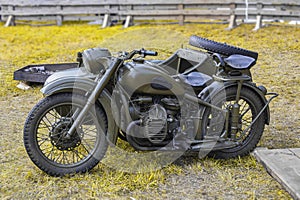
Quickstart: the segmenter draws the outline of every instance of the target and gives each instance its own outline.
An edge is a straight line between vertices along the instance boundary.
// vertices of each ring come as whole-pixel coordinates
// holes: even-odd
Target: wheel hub
[[[78,132],[78,130],[73,133],[70,138],[66,138],[67,133],[70,128],[72,124],[72,119],[68,118],[62,117],[59,121],[53,124],[52,129],[50,133],[51,143],[55,146],[60,150],[72,150],[80,145],[81,143],[82,134],[80,134],[81,131]]]

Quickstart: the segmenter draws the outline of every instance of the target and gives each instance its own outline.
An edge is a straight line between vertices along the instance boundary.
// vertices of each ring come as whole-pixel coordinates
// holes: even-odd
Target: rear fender
[[[237,83],[235,82],[228,82],[224,83],[216,81],[210,85],[202,90],[198,96],[200,98],[206,101],[210,101],[210,99],[218,93],[225,89],[227,89],[231,87],[237,87]],[[267,104],[267,100],[262,92],[254,83],[250,82],[244,82],[241,88],[246,87],[254,92],[260,97],[261,101],[265,104]],[[265,120],[265,124],[269,125],[270,119],[270,114],[269,107],[268,105],[265,111],[264,110]]]
[[[84,95],[85,95],[91,92],[94,88],[96,83],[92,80],[87,78],[69,77],[64,77],[66,78],[61,78],[49,83],[42,88],[41,91],[45,96],[47,96],[59,93],[67,92],[74,93],[78,93]],[[118,127],[117,127],[111,111],[111,94],[107,91],[109,90],[104,89],[97,101],[97,102],[104,110],[106,114],[108,122],[108,129],[107,136],[110,143],[110,144],[114,145],[116,143],[118,134]]]

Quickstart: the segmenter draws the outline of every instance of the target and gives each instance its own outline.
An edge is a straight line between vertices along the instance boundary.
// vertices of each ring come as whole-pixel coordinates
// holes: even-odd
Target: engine
[[[133,120],[137,122],[138,121],[139,130],[137,132],[140,134],[137,136],[132,136],[132,134],[127,134],[127,139],[130,144],[137,149],[144,150],[152,150],[156,147],[162,147],[170,143],[178,131],[180,124],[180,105],[175,97],[140,97],[132,99],[130,107],[130,113]]]
[[[167,128],[168,128],[167,123],[167,113],[163,106],[159,104],[155,104],[151,106],[149,111],[148,112],[148,116],[144,116],[143,122],[145,122],[143,124],[145,128],[145,136],[148,140],[154,144],[158,144],[165,140],[167,136],[168,131]]]

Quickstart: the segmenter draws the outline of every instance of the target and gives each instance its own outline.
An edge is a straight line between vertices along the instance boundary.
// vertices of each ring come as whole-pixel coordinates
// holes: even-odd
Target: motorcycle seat
[[[255,66],[256,60],[254,58],[246,56],[235,54],[224,59],[224,62],[229,66],[235,69],[239,69],[239,70],[251,68],[254,64]]]
[[[186,75],[180,74],[179,77],[183,82],[191,86],[196,87],[204,87],[209,84],[212,80],[212,77],[209,76],[205,74],[198,72],[192,72]]]

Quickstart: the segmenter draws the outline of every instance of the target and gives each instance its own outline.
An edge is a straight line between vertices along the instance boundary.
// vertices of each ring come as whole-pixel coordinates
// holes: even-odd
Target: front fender
[[[235,82],[222,82],[216,81],[214,82],[203,90],[198,96],[200,98],[206,101],[210,101],[211,98],[218,93],[222,91],[231,87],[237,87],[237,83]],[[251,82],[244,82],[241,88],[246,87],[250,89],[258,95],[263,103],[266,104],[268,103],[267,100],[261,90],[255,86],[255,84]],[[265,115],[265,122],[268,126],[269,125],[270,119],[270,114],[269,107],[268,105],[264,113]]]
[[[88,78],[78,77],[62,77],[46,84],[44,86],[41,90],[41,92],[45,95],[43,96],[48,96],[54,94],[64,92],[74,92],[74,91],[85,94],[85,93],[90,92],[92,91],[96,84],[94,81]]]
[[[74,93],[78,93],[84,95],[91,92],[94,88],[96,84],[92,79],[90,79],[82,77],[62,77],[45,85],[41,90],[42,93],[46,96],[48,96],[54,94],[66,92]],[[109,141],[112,145],[116,143],[118,135],[118,128],[116,125],[113,115],[111,111],[111,94],[107,91],[109,90],[104,89],[100,96],[97,100],[97,102],[104,110],[106,114],[108,122],[108,131],[107,136]]]

